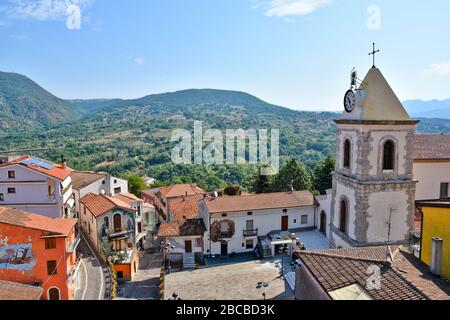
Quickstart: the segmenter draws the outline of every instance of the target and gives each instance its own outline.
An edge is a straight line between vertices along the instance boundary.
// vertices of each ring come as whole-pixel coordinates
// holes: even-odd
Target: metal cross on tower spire
[[[373,50],[370,54],[369,52],[369,56],[372,55],[373,55],[373,68],[375,68],[375,57],[376,53],[380,52],[380,50],[375,50],[375,43],[373,43]]]

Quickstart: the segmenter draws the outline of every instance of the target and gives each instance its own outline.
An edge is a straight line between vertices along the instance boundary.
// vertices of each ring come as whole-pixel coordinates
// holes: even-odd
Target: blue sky
[[[57,96],[64,98],[136,98],[149,94],[192,88],[213,88],[246,91],[272,103],[302,110],[336,110],[341,108],[343,94],[348,87],[350,70],[355,66],[362,78],[371,66],[371,59],[368,54],[374,41],[381,51],[377,58],[377,64],[401,99],[450,99],[450,0],[413,1],[403,0],[132,0],[0,0],[0,70],[17,72],[26,75]]]

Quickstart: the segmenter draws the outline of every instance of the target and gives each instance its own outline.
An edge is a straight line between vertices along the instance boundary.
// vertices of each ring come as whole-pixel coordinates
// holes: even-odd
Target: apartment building
[[[76,251],[80,238],[75,229],[76,219],[51,218],[40,215],[6,207],[0,207],[0,280],[15,282],[42,288],[43,292],[41,298],[47,300],[68,300],[73,299],[77,288],[77,279],[80,262],[76,257]]]
[[[75,201],[72,195],[72,181],[70,176],[71,171],[64,162],[57,164],[31,156],[27,155],[0,164],[0,206],[5,206],[40,214],[53,218],[60,218],[73,216],[75,208]]]

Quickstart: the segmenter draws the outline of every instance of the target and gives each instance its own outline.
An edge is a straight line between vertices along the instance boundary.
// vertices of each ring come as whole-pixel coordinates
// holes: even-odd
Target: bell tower
[[[345,110],[340,119],[335,120],[337,126],[336,139],[336,170],[333,177],[330,232],[331,242],[338,247],[347,247],[381,245],[407,242],[412,225],[415,207],[415,189],[416,183],[413,179],[413,142],[415,127],[418,121],[411,119],[379,69],[373,66],[358,86],[356,72],[352,71],[352,88],[346,92],[344,100]]]

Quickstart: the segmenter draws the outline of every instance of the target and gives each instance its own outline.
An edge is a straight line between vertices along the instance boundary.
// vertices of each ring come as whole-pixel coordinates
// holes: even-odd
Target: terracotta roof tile
[[[301,259],[324,289],[328,292],[356,283],[366,289],[368,278],[367,272],[368,268],[375,265],[379,267],[381,271],[381,288],[366,291],[376,300],[425,300],[427,297],[419,290],[403,277],[393,268],[386,262],[376,261],[372,261],[364,259],[341,256],[342,255],[322,254],[317,251],[313,252],[305,252],[298,253]],[[372,257],[372,253],[368,253],[365,257]],[[361,251],[358,255],[362,255]]]
[[[89,172],[77,171],[72,171],[70,175],[72,180],[72,185],[74,189],[79,190],[97,181],[106,177],[106,174]]]
[[[43,292],[43,288],[28,285],[19,283],[0,280],[0,300],[40,300]]]
[[[297,191],[293,192],[286,192],[250,195],[245,195],[228,197],[206,198],[204,202],[210,213],[233,212],[258,210],[267,209],[279,209],[297,207],[313,206],[315,203],[314,197],[312,193],[308,191]]]
[[[6,207],[0,207],[0,223],[8,224],[50,232],[59,235],[63,236],[67,236],[74,227],[78,219],[54,219],[41,215]]]
[[[186,196],[190,196],[204,193],[204,190],[193,184],[176,184],[163,188],[160,189],[159,192],[163,196],[167,198]]]
[[[169,202],[169,207],[173,215],[173,221],[177,221],[187,219],[194,219],[199,217],[199,202],[203,199],[203,195],[195,195],[193,196],[174,199]]]
[[[98,195],[90,193],[81,199],[80,202],[96,217],[103,214],[108,212],[118,207],[127,210],[136,211],[130,205],[130,204],[123,201],[119,199],[102,195]]]
[[[185,220],[168,223],[163,223],[160,227],[158,234],[159,237],[169,237],[192,236],[201,236],[205,233],[206,228],[202,219],[191,219],[189,220]]]
[[[413,160],[450,160],[450,135],[446,134],[420,134],[415,136],[413,146],[414,144]]]

